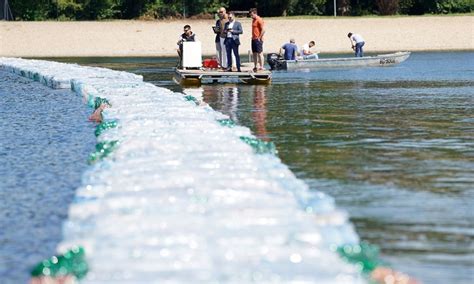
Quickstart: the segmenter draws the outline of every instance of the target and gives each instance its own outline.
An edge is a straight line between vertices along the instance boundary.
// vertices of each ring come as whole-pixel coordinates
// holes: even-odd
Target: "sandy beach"
[[[211,20],[177,20],[175,21],[113,21],[91,22],[0,22],[0,56],[43,57],[127,56],[135,57],[144,56],[176,56],[176,42],[185,24],[190,24],[203,45],[203,55],[215,54],[214,35],[211,28],[215,21]],[[299,46],[311,40],[316,41],[316,48],[321,54],[351,52],[350,43],[346,35],[350,32],[360,33],[366,40],[365,53],[396,51],[413,51],[474,50],[474,16],[461,16],[390,17],[345,18],[298,19],[266,18],[266,33],[264,47],[264,53],[276,52],[282,44],[288,41],[293,36]],[[251,18],[238,18],[244,29],[240,50],[241,54],[246,54],[250,48],[250,40]]]

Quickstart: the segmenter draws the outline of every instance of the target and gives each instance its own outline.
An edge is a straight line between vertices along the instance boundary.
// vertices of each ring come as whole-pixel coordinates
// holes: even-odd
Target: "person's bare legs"
[[[257,54],[258,58],[258,63],[260,66],[259,65],[259,70],[263,70],[264,60],[263,56],[263,52],[261,52]]]
[[[257,69],[258,59],[258,53],[254,52],[252,54],[254,66],[254,71],[259,70]]]
[[[263,52],[257,53],[258,52],[254,52],[253,55],[254,69],[252,69],[256,72],[258,70],[263,70],[264,59],[263,56]]]

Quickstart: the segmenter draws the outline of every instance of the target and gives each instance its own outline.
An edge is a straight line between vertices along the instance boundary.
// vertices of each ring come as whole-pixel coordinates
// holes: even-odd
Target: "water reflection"
[[[212,85],[203,85],[198,87],[186,88],[183,89],[183,93],[187,95],[192,95],[200,101],[206,102],[224,114],[229,116],[231,120],[238,124],[243,124],[248,126],[252,129],[255,136],[265,141],[270,141],[266,125],[267,121],[267,99],[266,94],[267,90],[267,86],[261,85],[242,85],[229,84],[220,86]],[[252,100],[252,104],[250,105],[248,110],[251,114],[251,119],[252,125],[249,126],[246,121],[242,121],[242,117],[241,114],[243,105],[248,105],[250,99]]]
[[[255,85],[251,87],[253,94],[254,107],[252,115],[255,125],[255,135],[259,138],[265,141],[269,141],[270,140],[267,133],[266,124],[267,111],[266,106],[267,101],[266,96],[266,86],[259,85]]]
[[[361,238],[380,245],[387,261],[397,269],[414,275],[426,283],[472,283],[472,271],[474,255],[474,216],[473,211],[474,185],[474,52],[451,52],[447,53],[413,53],[409,60],[403,64],[388,68],[369,68],[345,70],[329,70],[322,72],[274,72],[272,84],[268,86],[228,85],[204,85],[193,94],[198,95],[213,108],[228,115],[240,125],[248,127],[261,139],[270,139],[277,145],[280,158],[313,189],[326,192],[335,197],[339,207],[348,210]],[[170,73],[175,59],[149,59],[153,66],[143,66],[140,60],[130,59],[126,62],[139,61],[135,66],[126,64],[121,60],[108,58],[118,64],[109,67],[144,75],[144,80],[182,93],[181,87],[170,80]]]
[[[61,240],[61,224],[67,218],[68,208],[74,196],[74,192],[81,182],[81,174],[87,167],[87,157],[93,150],[96,139],[93,133],[94,125],[86,120],[91,111],[81,102],[81,98],[68,90],[54,90],[25,78],[0,70],[0,132],[2,136],[0,142],[0,283],[27,283],[30,269],[48,255],[54,255],[56,246]]]
[[[238,106],[239,102],[239,92],[237,87],[234,86],[232,87],[218,89],[218,95],[222,105],[223,106],[222,111],[226,114],[237,124],[239,123],[237,115]]]
[[[335,197],[339,206],[348,210],[361,238],[381,246],[385,260],[395,268],[414,275],[426,283],[472,283],[469,273],[474,254],[472,246],[474,217],[472,209],[474,176],[473,143],[474,70],[466,64],[473,55],[453,54],[450,60],[438,58],[437,64],[447,71],[437,71],[435,64],[428,67],[424,63],[439,54],[413,55],[414,60],[402,66],[388,69],[342,70],[323,72],[276,72],[271,86],[238,86],[239,96],[237,112],[232,114],[240,124],[248,127],[261,138],[271,138],[278,148],[280,157],[298,177],[304,179],[312,189],[325,192]],[[226,112],[225,104],[215,96],[211,95],[203,99],[218,111]],[[206,87],[215,90],[227,87],[214,85]],[[456,58],[466,56],[465,61]]]

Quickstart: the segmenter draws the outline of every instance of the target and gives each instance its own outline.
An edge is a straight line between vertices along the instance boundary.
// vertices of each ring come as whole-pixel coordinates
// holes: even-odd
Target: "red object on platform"
[[[205,59],[203,62],[203,67],[208,68],[218,68],[218,61],[215,59]]]

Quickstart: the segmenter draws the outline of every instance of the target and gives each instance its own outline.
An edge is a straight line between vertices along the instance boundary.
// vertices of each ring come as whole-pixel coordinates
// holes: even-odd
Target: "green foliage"
[[[410,13],[416,1],[414,0],[399,0],[399,12],[402,14],[412,14]]]
[[[288,15],[322,15],[325,13],[326,7],[326,0],[293,0],[289,2]]]
[[[83,14],[84,6],[82,3],[78,3],[77,1],[73,0],[57,0],[56,5],[56,15],[59,19],[63,20],[67,20],[76,19],[76,16],[79,15]]]
[[[119,14],[120,10],[119,10],[121,2],[120,0],[85,0],[84,11],[84,19],[93,20],[97,20],[114,18],[115,15]]]
[[[182,1],[174,1],[158,0],[153,1],[148,1],[147,5],[146,3],[143,15],[149,18],[151,17],[156,19],[161,18],[176,17],[180,17],[183,12],[183,8]]]
[[[145,7],[152,1],[148,0],[121,0],[120,2],[121,17],[125,19],[129,19],[136,18],[140,16],[145,12]]]
[[[44,20],[51,19],[74,20],[96,20],[116,18],[121,19],[130,19],[142,17],[152,19],[201,15],[206,14],[212,15],[221,5],[229,10],[246,11],[253,7],[257,7],[260,15],[265,17],[272,16],[299,15],[333,15],[333,0],[263,0],[253,1],[231,0],[9,0],[14,17],[18,20]],[[392,14],[396,13],[414,15],[428,13],[438,14],[459,13],[468,13],[474,11],[474,0],[344,0],[337,0],[337,15],[352,15],[357,16],[375,14]]]
[[[16,20],[23,20],[27,21],[40,20],[45,20],[49,18],[49,14],[51,10],[52,6],[50,0],[10,0],[9,2],[12,13]]]
[[[351,7],[350,0],[337,0],[336,3],[337,8],[336,6],[337,15],[340,15],[345,16],[350,15]],[[334,12],[334,8],[333,6],[333,10]]]
[[[187,0],[149,0],[140,2],[145,2],[141,14],[146,18],[153,18],[158,19],[158,18],[181,17],[185,16],[188,17],[196,15],[200,15],[205,14],[211,15],[215,13],[220,6],[228,7],[228,1],[212,0],[193,0],[195,1]]]
[[[351,15],[356,16],[362,16],[374,14],[377,10],[376,4],[375,1],[371,0],[351,0],[350,3],[351,7],[350,12]]]
[[[214,14],[220,6],[228,7],[226,1],[212,0],[195,0],[193,1],[189,0],[187,1],[183,1],[187,3],[186,8],[186,15],[191,15],[210,14]]]
[[[415,15],[419,15],[427,13],[436,14],[463,13],[469,13],[474,11],[474,0],[400,0],[400,13],[404,14]]]
[[[289,12],[287,12],[290,7],[290,0],[280,0],[282,1],[274,0],[268,0],[264,1],[256,1],[255,5],[249,8],[255,7],[257,8],[260,15],[271,16],[281,16],[286,14]],[[315,0],[318,1],[320,0]],[[244,9],[247,10],[249,9]]]
[[[378,9],[380,15],[393,15],[397,13],[399,8],[399,0],[376,0],[377,9]]]
[[[437,14],[459,13],[463,13],[470,12],[474,10],[474,1],[472,0],[436,0],[434,4],[430,9],[430,12]]]

